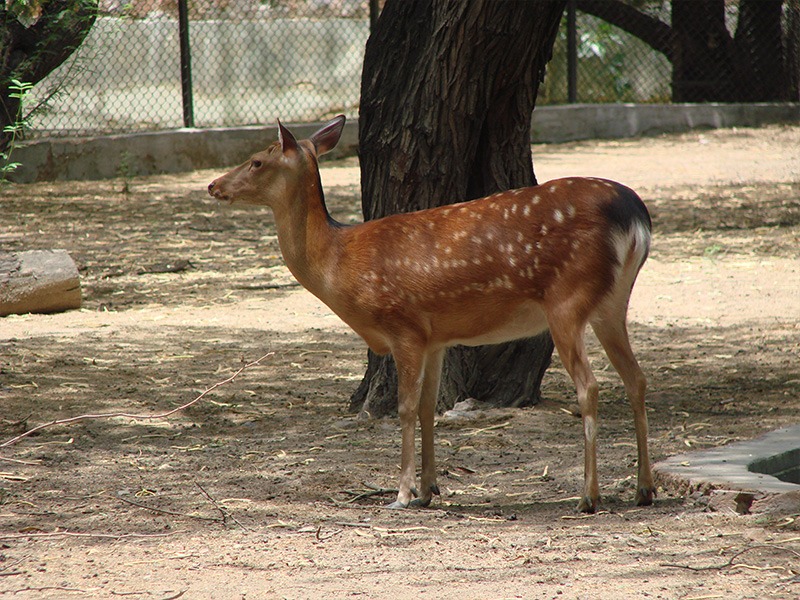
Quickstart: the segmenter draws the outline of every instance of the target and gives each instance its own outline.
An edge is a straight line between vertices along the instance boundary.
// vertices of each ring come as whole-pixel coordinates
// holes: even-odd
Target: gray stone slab
[[[711,488],[721,488],[768,493],[800,492],[800,484],[783,481],[771,475],[749,471],[748,466],[757,461],[765,461],[771,457],[788,453],[788,460],[793,460],[800,445],[800,424],[774,431],[754,440],[739,442],[710,450],[701,451],[673,456],[653,466],[657,477],[668,480],[677,479],[696,489]],[[792,465],[786,465],[784,460],[772,460],[783,468]]]

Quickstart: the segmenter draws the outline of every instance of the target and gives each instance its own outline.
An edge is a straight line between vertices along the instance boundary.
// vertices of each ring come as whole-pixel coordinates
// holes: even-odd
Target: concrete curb
[[[785,461],[793,460],[800,447],[800,424],[772,431],[757,439],[734,443],[710,450],[674,456],[654,465],[653,469],[657,479],[671,488],[678,487],[690,490],[711,491],[718,489],[729,489],[770,494],[800,492],[800,484],[783,481],[767,473],[752,471],[748,468],[761,468],[755,463],[768,464],[773,468],[762,469],[772,472],[789,469]]]
[[[180,172],[209,168],[226,168],[241,162],[276,138],[274,125],[233,128],[187,129],[86,138],[53,138],[27,143],[15,149],[13,159],[23,164],[11,177],[12,181],[23,183],[39,181],[104,179],[117,177]],[[531,136],[532,142],[556,143],[597,138],[620,138],[680,132],[697,128],[752,127],[781,122],[800,123],[800,103],[775,104],[705,104],[635,105],[631,104],[546,106],[534,110]],[[342,140],[332,156],[339,157],[356,154],[358,138],[357,122],[351,119],[345,127]],[[318,127],[319,123],[290,126],[299,137],[306,137]]]

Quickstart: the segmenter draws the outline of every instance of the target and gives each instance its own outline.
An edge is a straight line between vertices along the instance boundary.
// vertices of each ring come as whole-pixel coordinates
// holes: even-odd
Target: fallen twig
[[[502,423],[468,431],[463,434],[466,436],[473,436],[478,435],[485,432],[493,431],[511,426],[511,422],[507,421]]]
[[[8,447],[29,436],[51,426],[70,424],[85,420],[95,419],[128,418],[135,420],[144,420],[163,419],[190,407],[198,402],[213,390],[231,382],[245,370],[257,365],[266,358],[275,353],[269,352],[260,358],[242,366],[229,377],[212,385],[190,401],[180,406],[163,413],[146,415],[120,412],[79,415],[71,418],[59,419],[39,425],[0,444],[0,448]]]
[[[195,484],[203,495],[220,513],[222,522],[225,523],[229,518],[246,531],[250,530],[245,526],[225,507],[219,504],[203,487],[199,482],[195,481]]]
[[[194,515],[152,507],[120,497],[117,499],[127,504],[157,513],[175,516],[186,517],[195,519],[208,521],[223,522],[225,518],[217,517],[206,517],[198,515]]]
[[[322,528],[321,524],[316,531],[315,536],[316,541],[324,541],[342,533],[342,530],[335,530],[331,533],[322,537],[321,532]]]
[[[131,538],[155,538],[171,536],[181,532],[176,530],[168,533],[152,534],[138,534],[134,533],[124,534],[102,534],[62,531],[32,533],[0,534],[0,540],[7,540],[37,538],[50,538],[62,536],[67,537],[80,537],[110,539],[115,539],[115,540]]]
[[[335,504],[342,505],[352,504],[366,498],[381,495],[390,495],[397,494],[398,490],[397,489],[383,488],[376,486],[373,484],[363,483],[370,490],[361,492],[350,490],[344,490],[341,492],[353,496],[349,499],[344,501],[337,501],[332,498],[331,499]]]
[[[792,549],[770,544],[760,544],[747,547],[731,556],[727,562],[719,565],[712,565],[700,567],[696,567],[689,565],[685,565],[669,563],[662,563],[661,566],[667,567],[687,569],[696,572],[719,570],[736,567],[747,568],[756,568],[751,565],[741,564],[734,564],[734,560],[746,553],[755,549],[768,549],[788,552],[800,558],[800,553]]]

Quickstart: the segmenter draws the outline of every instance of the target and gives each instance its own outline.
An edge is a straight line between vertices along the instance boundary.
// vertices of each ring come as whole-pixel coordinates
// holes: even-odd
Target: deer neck
[[[309,182],[302,182],[286,196],[292,200],[282,206],[274,208],[275,219],[279,245],[286,264],[291,272],[301,285],[322,299],[334,268],[337,231],[341,226],[330,217],[325,205],[321,184],[318,175]]]

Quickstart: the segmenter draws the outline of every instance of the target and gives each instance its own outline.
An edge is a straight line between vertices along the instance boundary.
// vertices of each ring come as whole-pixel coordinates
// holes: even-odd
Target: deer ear
[[[278,121],[279,133],[279,139],[283,153],[290,151],[296,151],[298,147],[297,141],[291,132]]]
[[[325,154],[334,148],[340,139],[346,119],[344,115],[339,115],[325,125],[311,136],[310,140],[314,145],[318,156]]]

